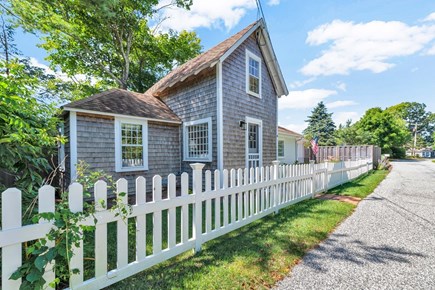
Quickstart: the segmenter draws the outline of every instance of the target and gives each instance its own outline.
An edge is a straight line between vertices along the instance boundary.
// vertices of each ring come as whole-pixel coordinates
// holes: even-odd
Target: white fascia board
[[[220,62],[221,63],[238,48],[248,37],[260,27],[261,23],[260,21],[259,21],[244,34],[238,41],[221,56],[219,60]]]
[[[109,116],[123,118],[152,121],[159,122],[169,123],[174,124],[180,124],[183,122],[179,121],[175,121],[159,119],[150,118],[142,117],[128,115],[109,113],[97,111],[87,110],[74,108],[64,107],[65,112],[66,111],[82,113],[94,114],[96,115]]]

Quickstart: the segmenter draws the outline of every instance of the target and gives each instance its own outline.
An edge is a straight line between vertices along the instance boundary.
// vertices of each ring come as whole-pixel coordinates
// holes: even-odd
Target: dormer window
[[[257,56],[248,50],[246,50],[246,92],[251,95],[256,97],[261,98],[261,59]]]

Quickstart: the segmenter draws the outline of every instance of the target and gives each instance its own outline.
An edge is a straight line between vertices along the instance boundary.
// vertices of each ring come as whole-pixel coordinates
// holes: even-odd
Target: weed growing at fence
[[[60,201],[55,208],[55,212],[49,212],[36,214],[32,219],[33,223],[37,223],[41,219],[52,221],[54,226],[46,236],[46,237],[25,246],[25,254],[23,264],[12,274],[11,279],[22,279],[22,283],[19,289],[43,289],[46,282],[48,282],[50,287],[54,287],[60,284],[66,284],[72,275],[78,273],[78,269],[71,268],[70,264],[73,253],[73,247],[79,247],[80,243],[87,234],[94,231],[95,226],[91,226],[81,225],[81,222],[94,215],[95,209],[95,205],[88,203],[84,203],[82,212],[72,213],[69,208],[68,192],[62,192]],[[83,196],[88,199],[91,195],[91,190],[95,182],[99,180],[104,180],[108,182],[108,186],[113,190],[113,183],[111,177],[103,172],[90,172],[86,163],[79,163],[77,167],[78,177],[76,181],[83,185]],[[130,213],[131,209],[128,205],[122,203],[122,199],[118,197],[114,200],[114,204],[110,210],[115,211],[115,216],[127,217]],[[43,276],[47,267],[55,260],[54,269],[56,273],[56,277],[54,281],[46,281]],[[124,192],[117,195],[121,197],[127,194]],[[95,216],[93,221],[96,223]],[[50,244],[54,242],[54,246]]]
[[[328,233],[332,231],[340,221],[352,213],[354,205],[328,200],[311,199],[281,210],[278,215],[271,215],[250,224],[221,237],[203,244],[203,249],[201,253],[194,255],[189,252],[157,265],[136,275],[112,285],[110,289],[217,289],[268,288],[274,285],[276,281],[282,278],[302,257],[306,252],[327,237]]]
[[[373,192],[374,190],[379,184],[387,175],[390,172],[387,170],[373,170],[367,174],[359,177],[352,181],[331,189],[328,193],[339,195],[359,197],[360,198],[364,198]]]

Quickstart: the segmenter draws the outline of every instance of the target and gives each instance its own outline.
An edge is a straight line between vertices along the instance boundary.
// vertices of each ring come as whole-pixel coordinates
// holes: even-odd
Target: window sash
[[[121,168],[123,169],[127,168],[144,167],[144,156],[143,133],[143,125],[121,122],[121,135],[120,133],[121,141]]]
[[[278,143],[278,156],[280,157],[284,157],[284,142],[283,140],[279,140]]]

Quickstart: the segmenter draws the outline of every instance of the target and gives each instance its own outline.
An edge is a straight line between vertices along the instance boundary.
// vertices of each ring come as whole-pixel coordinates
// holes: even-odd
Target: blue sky
[[[435,112],[435,0],[313,0],[309,1],[287,0],[263,0],[262,4],[269,31],[277,57],[290,92],[288,96],[281,97],[279,104],[279,125],[301,132],[305,126],[304,122],[314,106],[320,101],[325,101],[337,124],[344,123],[347,119],[358,120],[368,108],[379,106],[383,108],[405,101],[425,102],[429,110]],[[164,12],[169,19],[163,24],[165,28],[195,30],[201,39],[205,50],[234,34],[257,19],[255,0],[193,0],[194,4],[189,12],[173,9]],[[26,56],[33,57],[34,61],[46,65],[44,51],[36,48],[37,38],[31,35],[20,33],[17,38],[18,46]]]

